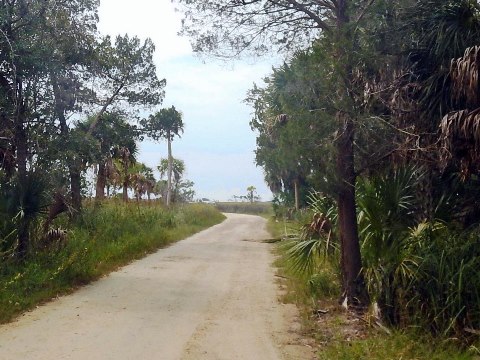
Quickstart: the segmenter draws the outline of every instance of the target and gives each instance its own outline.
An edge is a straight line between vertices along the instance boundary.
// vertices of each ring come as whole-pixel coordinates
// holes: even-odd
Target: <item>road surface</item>
[[[294,306],[279,304],[278,291],[271,265],[273,258],[269,245],[259,241],[268,237],[264,229],[265,222],[261,217],[228,214],[224,222],[123,268],[71,295],[60,298],[24,315],[14,322],[0,327],[0,359],[5,360],[113,359],[120,360],[232,359],[265,360],[288,359],[311,359],[311,354],[298,335]]]

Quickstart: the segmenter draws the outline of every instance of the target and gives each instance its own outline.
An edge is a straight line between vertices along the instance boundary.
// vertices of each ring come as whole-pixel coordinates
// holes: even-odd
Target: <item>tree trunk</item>
[[[355,125],[351,113],[356,113],[351,91],[352,85],[352,60],[347,45],[354,40],[349,28],[350,19],[347,10],[349,0],[337,0],[336,27],[336,56],[339,62],[340,75],[342,80],[339,84],[340,99],[338,108],[346,110],[336,112],[338,131],[336,169],[339,188],[337,200],[340,242],[341,246],[341,258],[343,297],[342,301],[346,300],[348,304],[363,306],[367,305],[369,301],[363,277],[361,273],[362,265],[357,223],[355,191],[356,179],[354,156],[354,139]]]
[[[14,140],[16,151],[17,177],[17,186],[19,187],[17,203],[19,210],[24,206],[25,197],[25,193],[27,185],[27,171],[28,143],[27,132],[25,126],[25,113],[23,91],[23,84],[19,78],[15,78],[15,121]],[[24,217],[18,217],[16,226],[17,228],[18,243],[17,254],[22,260],[27,254],[30,240],[29,237],[29,220]]]
[[[295,205],[295,210],[298,211],[299,211],[300,207],[299,190],[299,181],[297,177],[294,181],[294,187]]]
[[[123,201],[128,202],[128,184],[124,182],[123,185]]]
[[[74,218],[80,214],[82,209],[81,196],[81,172],[82,166],[81,162],[70,155],[68,155],[71,152],[67,152],[67,160],[70,179],[70,184],[71,204],[73,211],[72,215]],[[62,80],[58,78],[55,72],[51,72],[52,85],[55,102],[55,113],[60,125],[60,133],[65,146],[70,146],[69,130],[66,119],[66,108],[64,96],[64,89],[59,85]]]
[[[104,161],[100,161],[98,165],[97,177],[96,184],[96,200],[100,201],[105,199],[105,195],[106,177],[106,170],[105,163]]]
[[[74,217],[78,216],[81,212],[82,208],[81,189],[81,165],[79,160],[75,160],[69,165],[70,179],[71,199],[72,203],[72,207],[74,211],[73,216]]]
[[[23,186],[26,180],[27,176],[27,161],[28,153],[27,136],[23,121],[23,116],[18,114],[18,119],[16,120],[15,139],[16,153],[16,157],[18,176],[21,185]]]
[[[114,92],[110,98],[109,97],[103,106],[102,106],[101,110],[97,113],[95,117],[91,123],[87,132],[88,135],[92,135],[93,132],[100,121],[102,116],[106,111],[109,106],[113,103],[115,99],[123,88],[125,87],[124,83],[121,83],[117,89]]]
[[[124,202],[128,202],[129,198],[128,200],[128,182],[126,181],[124,181],[123,186],[123,198]]]
[[[353,146],[354,136],[354,122],[346,113],[338,112],[337,119],[340,132],[337,144],[337,172],[339,184],[339,189],[337,201],[338,209],[339,230],[341,249],[341,259],[343,284],[343,293],[349,304],[364,305],[368,304],[368,300],[361,270],[362,266],[357,223],[355,193],[355,185],[356,177],[354,167],[354,150]]]
[[[170,131],[168,131],[167,134],[168,154],[168,159],[167,180],[167,193],[166,206],[170,206],[171,199],[172,183],[172,175],[173,161],[171,145]]]
[[[23,206],[24,191],[26,191],[27,175],[27,167],[28,147],[26,130],[24,125],[22,105],[20,103],[16,119],[15,136],[16,158],[18,173],[18,180],[19,194],[18,205]],[[19,217],[17,221],[18,241],[17,255],[21,258],[23,258],[27,255],[30,240],[29,237],[29,221],[23,217]]]

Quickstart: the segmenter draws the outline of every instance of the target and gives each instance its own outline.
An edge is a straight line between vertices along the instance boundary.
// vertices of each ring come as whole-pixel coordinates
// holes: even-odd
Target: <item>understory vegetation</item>
[[[435,216],[432,220],[418,219],[414,210],[420,206],[416,188],[419,174],[417,170],[403,168],[381,176],[360,179],[357,185],[358,223],[363,264],[362,273],[371,303],[378,308],[375,316],[385,324],[402,329],[417,328],[440,338],[450,338],[461,344],[478,343],[480,323],[480,279],[478,275],[480,252],[480,226],[476,223],[465,228],[452,217],[455,206],[455,196],[441,198],[441,202],[435,205]],[[341,258],[338,231],[338,216],[334,201],[321,193],[312,192],[309,197],[309,206],[306,211],[297,214],[297,229],[290,234],[284,245],[285,254],[290,270],[300,275],[304,282],[313,286],[311,293],[315,296],[317,282],[334,268],[335,278],[328,280],[341,290]]]
[[[408,284],[396,284],[396,295],[389,300],[400,303],[392,308],[402,313],[403,321],[402,326],[387,324],[377,315],[378,305],[372,306],[369,312],[359,315],[348,311],[339,303],[341,284],[341,274],[339,262],[339,252],[334,243],[328,250],[325,242],[315,239],[305,240],[302,236],[311,224],[305,224],[310,214],[303,214],[300,219],[279,221],[272,218],[269,223],[269,230],[275,238],[282,238],[276,249],[278,256],[276,263],[282,288],[286,288],[282,301],[294,303],[299,307],[305,336],[313,339],[315,349],[318,359],[332,359],[349,360],[358,359],[387,360],[409,359],[428,360],[474,360],[480,356],[479,342],[470,336],[468,343],[465,337],[458,338],[451,328],[463,313],[455,311],[464,307],[473,308],[478,305],[478,298],[461,299],[459,291],[468,296],[468,291],[475,291],[477,285],[473,279],[476,266],[462,266],[465,276],[471,276],[464,283],[474,282],[473,286],[459,284],[459,268],[453,263],[462,257],[461,261],[475,256],[463,253],[458,254],[446,260],[450,254],[444,254],[436,260],[431,260],[435,255],[426,250],[430,247],[444,250],[446,244],[431,244],[427,246],[424,253],[412,254],[418,266]],[[369,286],[381,286],[382,279],[370,274],[366,276]],[[370,273],[381,272],[384,277],[387,269],[370,265],[365,271]],[[392,281],[398,281],[398,277],[405,276],[397,267],[397,271],[392,277]],[[380,301],[373,288],[369,288],[375,300]],[[382,289],[391,290],[390,286],[383,284]],[[429,256],[420,261],[426,252]],[[366,255],[367,250],[362,249],[362,255]],[[445,330],[439,335],[439,329]],[[447,233],[445,240],[450,240]],[[447,280],[448,275],[453,277]],[[459,334],[466,333],[460,330]]]
[[[124,204],[118,201],[108,201],[99,205],[91,204],[86,206],[80,217],[71,225],[67,217],[61,217],[55,220],[56,233],[51,231],[49,238],[41,237],[32,245],[28,254],[21,261],[9,252],[2,253],[0,267],[0,322],[5,322],[40,303],[62,294],[68,293],[80,286],[88,283],[130,262],[169,244],[222,221],[225,217],[212,207],[199,204],[189,204],[168,208],[158,202],[148,202]],[[38,222],[36,230],[41,233],[42,224]]]

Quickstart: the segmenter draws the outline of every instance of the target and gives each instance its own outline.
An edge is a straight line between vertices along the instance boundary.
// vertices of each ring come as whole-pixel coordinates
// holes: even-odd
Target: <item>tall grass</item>
[[[252,203],[248,202],[219,202],[214,205],[219,211],[227,213],[236,213],[258,215],[273,215],[273,210],[271,202],[256,202]]]
[[[415,360],[474,360],[478,359],[475,348],[466,351],[455,347],[447,343],[441,343],[436,339],[424,334],[394,332],[390,335],[384,334],[371,334],[365,339],[358,339],[347,342],[337,340],[332,341],[320,350],[318,354],[318,360],[398,360],[402,359]]]
[[[480,266],[480,229],[476,228],[460,232],[445,225],[432,228],[428,226],[417,234],[418,244],[418,255],[421,260],[415,277],[408,288],[409,296],[408,308],[410,312],[410,320],[409,325],[416,323],[422,324],[434,333],[442,336],[457,337],[467,342],[480,340],[480,280],[479,272]]]
[[[480,267],[480,236],[478,228],[460,231],[455,223],[446,223],[439,221],[419,222],[414,218],[417,205],[415,201],[416,179],[420,176],[415,170],[404,168],[370,180],[359,180],[358,195],[358,214],[362,248],[363,270],[371,298],[379,303],[385,320],[400,327],[419,326],[438,335],[459,337],[468,342],[475,339],[475,335],[467,330],[480,329],[480,277],[477,272]]]
[[[155,250],[222,221],[224,217],[212,207],[195,204],[170,209],[166,209],[160,205],[144,204],[124,204],[111,202],[98,206],[89,206],[71,229],[67,231],[67,239],[62,243],[49,243],[37,242],[35,247],[23,262],[5,257],[0,265],[0,322],[6,322],[28,309],[59,294],[65,294],[80,286],[96,279],[135,259],[138,259]],[[58,219],[55,225],[61,227],[67,227],[67,219]]]

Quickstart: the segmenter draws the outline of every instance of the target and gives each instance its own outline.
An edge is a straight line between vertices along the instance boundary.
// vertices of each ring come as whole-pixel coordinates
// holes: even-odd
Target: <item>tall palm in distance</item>
[[[182,119],[182,113],[177,110],[174,106],[168,108],[164,108],[152,115],[147,119],[141,121],[141,124],[144,128],[145,133],[154,140],[166,139],[168,148],[168,158],[167,181],[166,205],[169,206],[171,202],[172,192],[172,180],[173,164],[172,147],[171,143],[176,136],[180,137],[180,135],[184,130],[184,125]]]
[[[172,192],[176,192],[179,184],[185,172],[185,165],[184,161],[180,159],[172,158],[171,163],[169,159],[162,158],[158,167],[157,168],[160,173],[161,179],[166,175],[171,177],[172,181],[171,180],[170,188]],[[175,201],[175,196],[171,196],[169,201]],[[169,175],[170,163],[171,166],[170,175]]]

